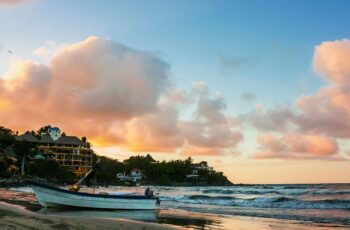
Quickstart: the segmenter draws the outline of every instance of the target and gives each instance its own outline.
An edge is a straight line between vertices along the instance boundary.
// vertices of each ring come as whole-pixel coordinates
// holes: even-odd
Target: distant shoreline
[[[199,186],[197,187],[204,186],[209,186],[207,187],[216,186],[233,186],[236,184],[229,184],[231,185],[226,184],[226,185],[218,184],[214,184],[194,183],[190,183],[186,182],[184,183],[173,183],[165,185],[155,184],[139,184],[142,186],[162,186],[177,187],[175,186],[184,187],[194,187]],[[28,186],[26,179],[14,178],[16,179],[1,179],[0,177],[0,188],[16,187],[27,186]],[[112,184],[106,184],[98,183],[94,185],[97,186],[103,186],[101,187],[110,186],[126,186],[128,185],[119,184],[118,183]],[[135,185],[129,185],[130,187],[137,186]],[[57,184],[60,185],[62,184]]]
[[[174,183],[166,185],[148,184],[142,184],[139,186],[154,186],[175,187],[201,187],[205,186],[206,187],[213,187],[218,186],[222,187],[237,186],[242,186],[246,187],[253,186],[259,186],[276,185],[274,186],[283,185],[294,185],[298,186],[307,185],[320,185],[325,184],[323,185],[332,184],[350,184],[346,182],[342,183],[303,183],[289,184],[291,183],[285,184],[281,183],[277,184],[248,184],[240,183],[228,185],[214,185],[202,184],[196,183],[198,184],[184,183]],[[22,179],[17,178],[15,179],[0,179],[0,188],[21,187],[29,186],[27,182],[26,181]],[[98,187],[119,186],[128,186],[115,183],[117,184],[97,184],[94,186]],[[129,187],[134,187],[137,185],[131,185]],[[64,186],[64,184],[57,184],[60,185]]]

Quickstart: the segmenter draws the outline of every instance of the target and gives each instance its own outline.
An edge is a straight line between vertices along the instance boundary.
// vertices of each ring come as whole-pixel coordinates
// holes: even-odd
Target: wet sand
[[[46,215],[33,212],[27,210],[19,206],[11,204],[4,202],[0,202],[0,229],[120,229],[141,230],[152,229],[156,230],[171,229],[176,229],[176,226],[171,226],[156,224],[127,220],[114,220],[99,218],[71,217],[50,215]]]

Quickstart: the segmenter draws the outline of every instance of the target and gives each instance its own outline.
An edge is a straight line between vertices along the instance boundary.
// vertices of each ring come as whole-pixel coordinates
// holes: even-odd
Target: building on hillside
[[[199,177],[198,172],[198,170],[197,169],[193,169],[191,173],[186,175],[186,179],[197,179]]]
[[[207,171],[208,171],[209,174],[213,173],[214,171],[213,167],[209,167],[207,162],[206,161],[202,161],[199,163],[192,164],[192,169],[191,173],[190,173],[186,175],[186,179],[198,179],[202,173],[200,172]]]
[[[144,177],[144,173],[143,175],[142,170],[135,168],[136,169],[132,169],[130,173],[131,179],[132,181],[136,182],[141,181]]]
[[[126,174],[125,172],[122,173],[118,173],[116,177],[121,181],[129,181],[138,182],[142,181],[145,177],[145,175],[143,174],[142,170],[135,168],[130,171],[130,174]]]
[[[43,134],[38,138],[29,132],[23,134],[16,137],[17,141],[24,141],[31,142],[37,144],[38,148],[44,157],[48,159],[53,159],[57,161],[59,165],[68,169],[74,172],[79,177],[83,175],[91,169],[92,165],[92,151],[87,144],[75,136],[71,136],[61,135],[59,128],[53,127],[48,129],[48,133]]]
[[[129,180],[130,176],[129,178],[129,174],[128,176],[125,172],[124,172],[117,173],[117,177],[116,175],[117,179],[119,179],[121,181],[125,181]]]
[[[207,162],[205,161],[201,161],[200,163],[194,164],[194,168],[196,168],[198,170],[205,170],[212,171],[214,170],[213,167],[209,167]]]

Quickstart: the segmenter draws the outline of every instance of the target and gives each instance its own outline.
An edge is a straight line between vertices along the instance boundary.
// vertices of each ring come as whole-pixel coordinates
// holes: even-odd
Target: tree
[[[14,143],[13,149],[14,151],[17,156],[21,158],[21,175],[23,176],[25,173],[25,162],[27,157],[30,156],[34,155],[36,153],[37,149],[35,145],[26,141],[18,141]]]
[[[38,130],[37,131],[36,133],[39,137],[43,134],[48,133],[48,131],[51,127],[51,125],[47,125],[42,127]]]
[[[76,177],[74,173],[69,170],[59,166],[57,162],[53,160],[43,159],[39,159],[41,160],[36,160],[32,163],[29,164],[28,169],[28,173],[33,176],[37,176],[38,177],[43,178],[49,181],[61,183],[72,183],[75,179]]]
[[[102,156],[99,156],[100,162],[97,169],[96,176],[96,181],[101,184],[115,184],[116,182],[116,177],[117,173],[122,172],[126,169],[125,168],[123,164],[117,160]],[[97,158],[96,154],[95,157]]]
[[[3,149],[4,149],[14,144],[15,142],[15,137],[13,131],[7,128],[0,126],[0,148]]]
[[[0,177],[8,177],[9,175],[8,171],[7,173],[8,163],[6,161],[6,159],[0,159]]]
[[[86,142],[87,147],[90,148],[91,146],[90,142],[88,142],[86,137],[84,136],[83,135],[82,140],[85,144]]]

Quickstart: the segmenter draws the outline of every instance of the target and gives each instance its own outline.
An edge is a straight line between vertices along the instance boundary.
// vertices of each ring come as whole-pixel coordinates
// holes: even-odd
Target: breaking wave
[[[266,197],[248,198],[244,199],[231,196],[218,196],[196,195],[181,195],[179,196],[161,196],[161,200],[166,201],[172,201],[184,203],[195,204],[217,205],[226,206],[250,207],[255,208],[272,208],[295,209],[350,209],[350,200],[335,199],[313,200],[305,200],[288,197],[281,196],[277,197]]]

